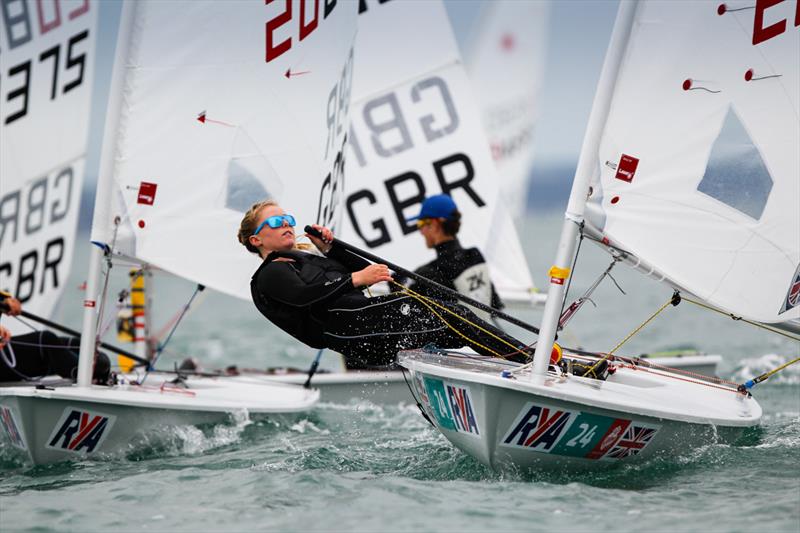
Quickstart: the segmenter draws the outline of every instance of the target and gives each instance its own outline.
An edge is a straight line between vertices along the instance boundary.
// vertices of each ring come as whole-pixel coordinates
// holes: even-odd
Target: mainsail
[[[0,288],[12,292],[24,305],[26,311],[45,316],[51,315],[63,291],[69,272],[75,245],[81,188],[84,176],[94,69],[98,5],[87,1],[37,2],[30,0],[0,3],[0,74],[2,81],[0,92]]]
[[[243,214],[253,202],[269,197],[276,198],[302,225],[316,223],[338,226],[341,215],[343,152],[346,139],[353,45],[356,31],[356,5],[349,2],[245,2],[151,1],[135,3],[125,23],[132,34],[120,50],[114,67],[123,70],[116,146],[110,147],[113,154],[113,176],[100,176],[112,180],[117,204],[106,220],[95,220],[92,237],[117,252],[228,294],[249,299],[249,279],[260,262],[237,242],[236,235]],[[121,217],[116,230],[111,220]]]
[[[495,0],[485,4],[480,16],[476,35],[465,54],[465,65],[481,110],[484,127],[489,140],[491,153],[497,167],[504,201],[513,217],[517,220],[524,214],[527,202],[533,156],[533,142],[536,122],[541,104],[539,96],[543,80],[550,2],[541,0]]]
[[[587,217],[601,232],[607,243],[630,253],[675,285],[730,313],[764,323],[787,323],[800,317],[800,103],[800,36],[798,3],[750,2],[646,2],[639,5],[596,160],[596,172]]]
[[[392,1],[386,3],[362,2],[355,54],[350,139],[347,160],[347,193],[343,239],[363,245],[376,254],[405,266],[416,267],[433,259],[433,252],[426,249],[413,223],[407,223],[405,219],[417,214],[423,197],[443,192],[451,194],[463,215],[462,229],[459,236],[465,245],[479,247],[487,257],[494,283],[505,299],[530,300],[533,284],[508,210],[499,196],[497,172],[491,159],[480,119],[443,4],[437,1],[423,2]]]

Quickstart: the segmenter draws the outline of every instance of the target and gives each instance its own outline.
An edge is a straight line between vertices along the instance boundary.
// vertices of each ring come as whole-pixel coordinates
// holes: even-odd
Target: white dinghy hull
[[[310,385],[320,391],[320,402],[342,404],[365,401],[380,405],[395,405],[401,403],[411,403],[413,399],[408,386],[401,370],[373,371],[357,371],[319,373],[314,375]],[[306,373],[271,374],[251,374],[244,371],[241,375],[231,379],[245,383],[260,384],[281,383],[295,385],[303,385],[308,377]]]
[[[609,467],[624,461],[638,461],[657,456],[676,456],[700,446],[718,442],[734,442],[746,428],[758,425],[762,412],[755,399],[735,392],[642,370],[620,368],[605,381],[551,373],[536,383],[525,370],[510,378],[502,377],[503,371],[515,370],[519,365],[500,360],[412,351],[401,354],[400,363],[411,372],[416,396],[429,419],[453,445],[497,471],[510,470],[559,469],[582,470]]]
[[[380,405],[396,405],[400,403],[409,403],[413,401],[409,388],[402,371],[380,371],[365,370],[319,373],[313,376],[311,385],[320,390],[320,402],[342,404],[365,401]],[[690,354],[665,357],[647,357],[642,359],[642,364],[649,364],[660,367],[709,376],[716,376],[718,365],[722,359],[721,355],[705,354]],[[300,372],[281,374],[252,373],[245,370],[241,375],[232,379],[248,383],[280,383],[303,385],[307,379],[307,373]]]
[[[67,386],[54,388],[25,386],[0,388],[0,424],[12,445],[24,452],[35,465],[64,461],[115,456],[132,449],[136,442],[155,430],[163,427],[223,423],[235,416],[265,417],[294,415],[309,410],[318,402],[319,391],[278,384],[253,385],[244,383],[232,383],[214,379],[199,378],[192,380],[191,389],[182,388],[154,379],[146,386],[122,385],[111,387],[94,386],[90,387]]]

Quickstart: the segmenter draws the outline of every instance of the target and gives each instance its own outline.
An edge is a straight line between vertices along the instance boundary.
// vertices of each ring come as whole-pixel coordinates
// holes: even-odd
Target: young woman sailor
[[[504,357],[517,362],[527,362],[530,354],[524,345],[478,317],[461,305],[401,292],[372,297],[365,296],[363,289],[379,282],[392,280],[388,267],[381,264],[373,264],[331,243],[334,237],[329,229],[314,225],[324,238],[308,236],[324,257],[298,249],[294,231],[295,219],[272,200],[254,204],[242,219],[238,234],[239,243],[265,260],[251,278],[251,293],[256,307],[266,318],[297,339],[314,348],[328,348],[343,354],[348,368],[373,368],[393,365],[398,351],[433,344],[439,348],[458,348],[468,345],[482,355]]]

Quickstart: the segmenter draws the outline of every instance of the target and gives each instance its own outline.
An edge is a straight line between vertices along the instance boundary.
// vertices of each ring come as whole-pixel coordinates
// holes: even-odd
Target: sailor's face
[[[442,226],[438,219],[429,218],[427,219],[421,219],[418,223],[418,228],[425,241],[427,248],[432,248],[437,244],[438,226]]]
[[[288,221],[284,219],[279,227],[273,228],[268,224],[264,224],[258,232],[251,238],[257,247],[261,247],[268,251],[289,251],[294,247],[296,242],[294,228],[290,226]],[[279,206],[272,205],[263,207],[259,213],[258,224],[259,226],[270,217],[284,215],[285,211]]]

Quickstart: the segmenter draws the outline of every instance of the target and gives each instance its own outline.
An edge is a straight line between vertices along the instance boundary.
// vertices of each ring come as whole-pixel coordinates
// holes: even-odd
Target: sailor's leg
[[[440,348],[457,348],[469,346],[482,355],[504,357],[512,361],[526,362],[530,359],[525,345],[494,326],[482,320],[466,308],[457,304],[436,301],[437,306],[430,302],[424,303],[409,295],[396,293],[366,300],[340,301],[329,310],[328,320],[325,325],[325,336],[329,347],[344,354],[348,368],[360,368],[393,364],[398,351],[432,344]]]
[[[329,310],[325,328],[325,336],[328,347],[343,354],[348,368],[364,368],[390,365],[394,363],[397,352],[401,350],[421,347],[432,343],[439,347],[452,347],[463,346],[453,336],[447,325],[433,315],[413,298],[407,295],[394,293],[369,299],[341,299]]]
[[[453,330],[457,330],[461,339],[477,352],[483,355],[497,357],[525,364],[531,360],[534,350],[497,327],[483,320],[466,307],[460,304],[437,301],[439,305],[446,307],[450,312],[445,311],[435,305],[434,308]]]
[[[36,378],[46,375],[51,372],[46,350],[47,337],[53,333],[42,331],[35,331],[27,334],[13,336],[7,346],[3,348],[0,358],[0,381],[22,381],[28,379]]]

